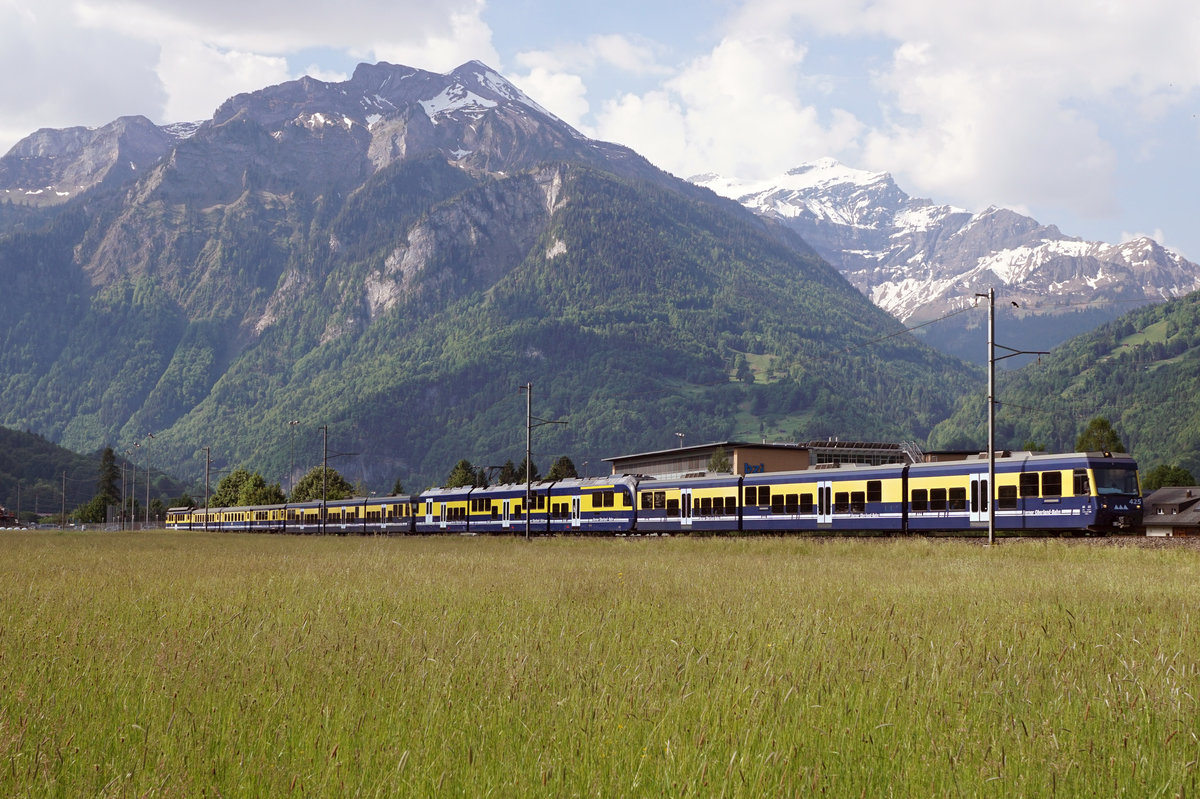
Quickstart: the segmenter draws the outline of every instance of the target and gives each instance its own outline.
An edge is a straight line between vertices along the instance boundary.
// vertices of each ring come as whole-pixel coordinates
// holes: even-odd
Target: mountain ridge
[[[975,377],[965,365],[940,358],[871,304],[792,232],[728,200],[666,174],[628,148],[584,138],[480,63],[442,75],[381,63],[362,67],[340,85],[305,79],[235,96],[153,163],[41,210],[41,222],[0,231],[0,280],[17,288],[0,299],[0,423],[29,427],[80,450],[155,434],[153,456],[194,476],[211,453],[218,469],[244,465],[282,482],[311,466],[314,430],[327,435],[354,482],[376,487],[432,484],[463,456],[484,464],[522,457],[524,416],[516,387],[536,383],[541,415],[571,422],[539,433],[546,445],[593,464],[615,452],[653,449],[663,430],[685,430],[694,438],[851,436],[923,437]],[[291,438],[307,456],[290,463]]]
[[[747,184],[713,175],[699,176],[693,180],[795,230],[869,298],[904,322],[914,325],[971,305],[976,294],[994,286],[1029,313],[1048,313],[1104,303],[1153,302],[1200,288],[1200,267],[1143,236],[1117,245],[1066,237],[1055,225],[1044,225],[1024,215],[994,206],[977,213],[906,195],[887,172],[869,172],[848,167],[832,159],[821,159],[790,170],[779,178]]]

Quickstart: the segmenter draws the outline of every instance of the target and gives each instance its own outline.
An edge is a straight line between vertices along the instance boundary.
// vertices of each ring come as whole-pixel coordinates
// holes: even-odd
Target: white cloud
[[[630,145],[667,170],[684,176],[712,170],[747,180],[770,176],[804,159],[798,153],[840,154],[855,147],[861,127],[852,115],[837,109],[821,114],[803,96],[815,86],[800,76],[806,50],[789,38],[762,36],[723,39],[709,54],[691,62],[659,89],[642,97],[626,95],[605,104],[597,119],[598,135]]]
[[[742,179],[766,176],[806,160],[831,155],[862,167],[892,171],[910,191],[977,209],[989,204],[1050,206],[1093,217],[1112,215],[1118,208],[1119,137],[1139,136],[1143,153],[1155,149],[1161,133],[1152,127],[1200,91],[1200,14],[1185,0],[1148,0],[1138,3],[1102,3],[1089,0],[1016,0],[1004,4],[933,0],[748,0],[737,5],[725,24],[725,37],[705,56],[683,64],[669,80],[638,95],[622,94],[603,103],[595,125],[601,136],[628,144],[677,175],[716,170]],[[856,66],[829,56],[848,52],[877,54]],[[856,73],[847,81],[823,72],[832,62]]]
[[[0,73],[6,76],[0,83],[0,154],[6,152],[17,140],[42,127],[99,126],[121,115],[142,114],[153,118],[161,111],[166,99],[165,90],[153,69],[156,48],[118,33],[88,30],[80,25],[71,8],[61,0],[26,5],[0,0]]]

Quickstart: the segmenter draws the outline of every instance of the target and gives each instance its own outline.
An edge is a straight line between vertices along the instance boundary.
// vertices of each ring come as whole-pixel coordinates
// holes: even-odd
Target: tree
[[[1079,452],[1102,451],[1124,453],[1126,450],[1110,421],[1104,417],[1094,417],[1076,440],[1075,450]]]
[[[241,504],[240,499],[243,485],[252,479],[251,473],[243,468],[238,468],[221,479],[216,489],[210,497],[209,505],[216,508],[237,506]]]
[[[461,459],[453,468],[447,479],[445,487],[450,488],[469,486],[474,486],[477,481],[477,475],[475,469],[467,459]]]
[[[718,447],[710,457],[707,466],[707,471],[715,473],[731,473],[732,469],[732,463],[726,451],[723,447]]]
[[[516,466],[517,483],[526,483],[526,460],[524,457],[521,462]],[[537,482],[542,479],[539,473],[535,462],[530,461],[530,481]]]
[[[97,488],[97,495],[103,498],[105,505],[120,505],[120,497],[117,487],[117,483],[120,477],[120,471],[116,464],[115,453],[111,447],[106,447],[102,452],[99,470]]]
[[[392,496],[398,496],[403,495],[404,491],[403,485],[401,479],[397,478],[392,488]]]
[[[734,375],[737,380],[746,383],[754,383],[754,374],[746,358],[742,353],[738,353],[735,357],[734,362]]]
[[[237,505],[243,506],[280,504],[286,501],[286,497],[278,482],[268,485],[260,474],[256,472],[247,480],[243,482],[238,495]]]
[[[322,499],[323,483],[323,468],[317,465],[304,475],[294,488],[290,500],[294,502],[299,502]],[[354,495],[353,486],[335,470],[330,468],[325,470],[325,499],[330,501],[349,498]]]
[[[524,475],[518,471],[510,458],[500,469],[497,480],[498,484],[515,484],[524,482]]]
[[[553,481],[567,479],[578,478],[578,473],[571,459],[567,455],[562,455],[552,465],[546,476],[546,480]]]
[[[1143,479],[1143,490],[1147,492],[1170,486],[1190,486],[1195,485],[1195,478],[1189,470],[1180,466],[1163,464],[1155,467],[1146,473]]]
[[[74,514],[79,521],[85,523],[92,523],[99,524],[107,521],[107,512],[108,504],[102,494],[96,494],[89,502],[79,507]]]

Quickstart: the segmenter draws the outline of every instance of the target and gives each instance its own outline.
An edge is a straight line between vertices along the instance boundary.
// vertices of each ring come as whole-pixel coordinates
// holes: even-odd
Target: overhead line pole
[[[532,383],[528,382],[519,389],[527,394],[526,433],[526,491],[525,524],[525,539],[530,541],[531,533],[531,477],[532,471],[531,448],[531,433],[533,428],[548,424],[568,424],[564,421],[536,419],[531,414],[532,402]]]
[[[1045,355],[1047,351],[1023,351],[997,344],[995,340],[995,296],[994,287],[989,287],[987,294],[977,293],[976,297],[986,297],[989,303],[988,324],[988,416],[987,424],[988,430],[988,481],[986,502],[988,515],[988,545],[995,544],[995,501],[998,493],[995,486],[995,409],[997,404],[995,386],[995,367],[996,361],[1024,354]],[[998,347],[1009,352],[997,358],[994,350]],[[1014,300],[1012,306],[1020,307]]]

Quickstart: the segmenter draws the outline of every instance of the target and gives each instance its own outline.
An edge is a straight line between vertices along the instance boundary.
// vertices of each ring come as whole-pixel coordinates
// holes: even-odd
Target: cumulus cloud
[[[745,179],[767,177],[805,159],[798,154],[841,154],[855,147],[862,127],[852,115],[836,108],[822,113],[804,96],[815,88],[803,78],[802,67],[806,49],[790,38],[758,34],[747,38],[726,37],[708,54],[689,63],[659,89],[639,97],[628,93],[603,105],[595,126],[600,136],[627,143],[670,172],[683,175],[714,171]]]
[[[724,38],[705,56],[680,65],[674,75],[649,91],[610,98],[597,113],[596,129],[605,137],[629,144],[677,175],[716,170],[740,178],[764,177],[806,160],[831,155],[861,167],[892,171],[909,190],[970,207],[1031,204],[1064,207],[1085,216],[1105,216],[1117,210],[1118,136],[1143,136],[1149,145],[1156,140],[1148,127],[1200,93],[1200,16],[1184,0],[1147,0],[1139,4],[1030,0],[993,4],[940,0],[748,0],[735,6],[724,26]],[[823,71],[829,65],[813,57],[816,51],[870,52],[891,54],[862,64],[853,89]]]

